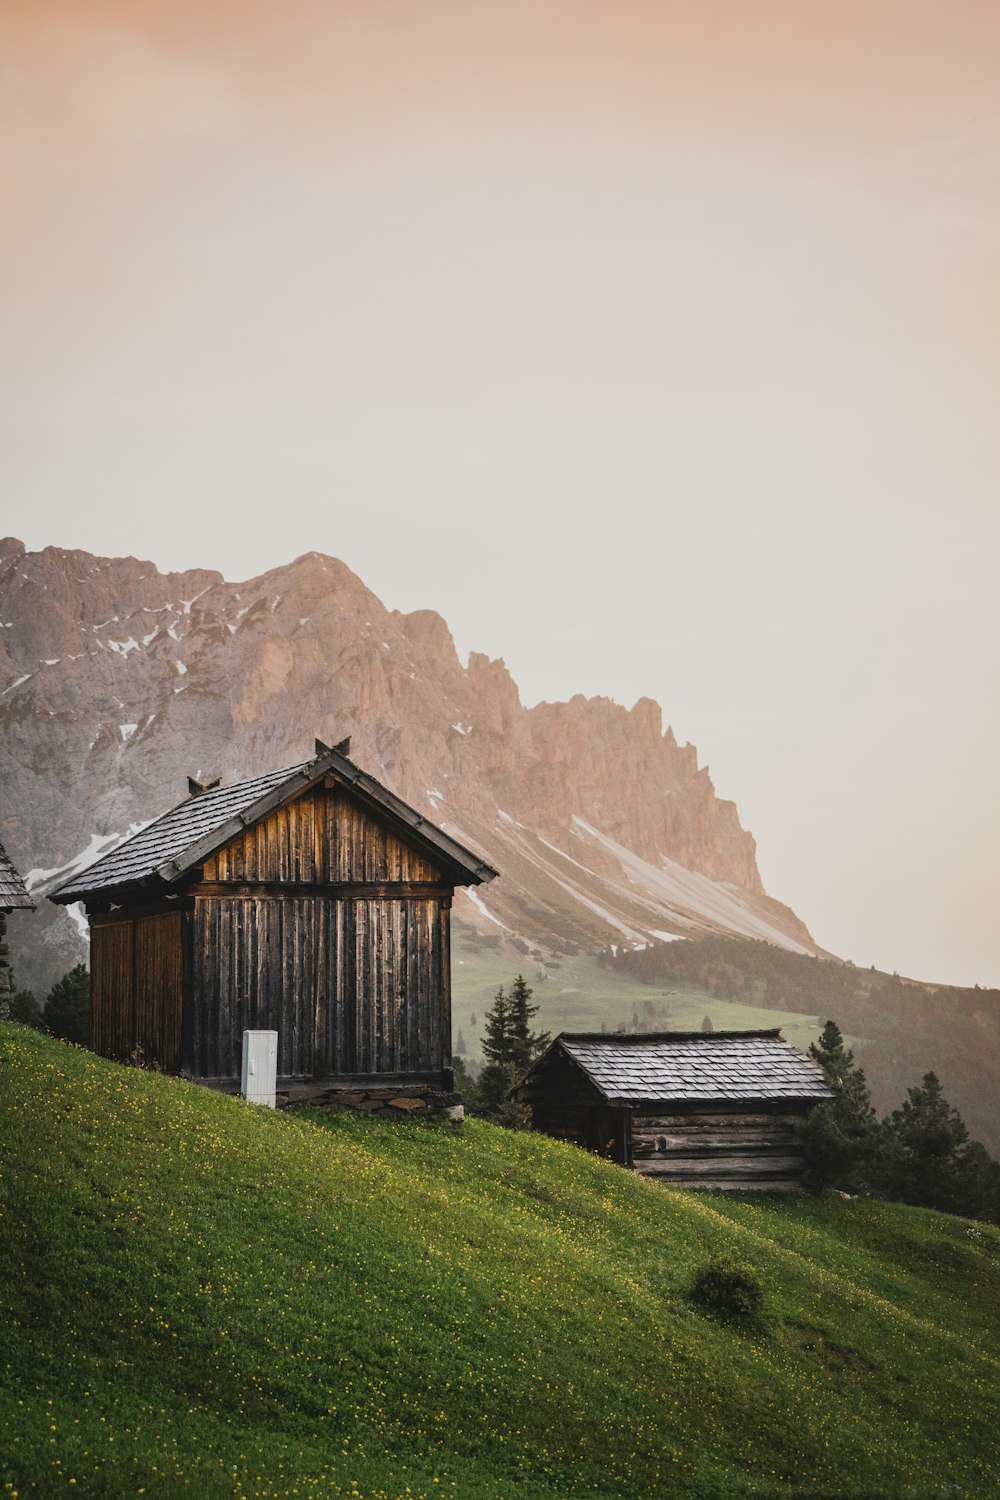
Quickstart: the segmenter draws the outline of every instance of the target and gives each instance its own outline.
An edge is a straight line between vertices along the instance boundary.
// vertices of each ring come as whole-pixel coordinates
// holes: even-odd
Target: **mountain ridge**
[[[735,803],[719,798],[692,744],[680,745],[654,700],[641,697],[631,709],[599,696],[525,707],[505,662],[473,651],[463,666],[446,621],[434,610],[390,611],[340,560],[310,551],[251,580],[232,583],[208,568],[162,573],[152,562],[50,547],[34,553],[9,537],[0,542],[0,744],[3,748],[2,838],[38,893],[44,894],[64,871],[180,800],[189,774],[234,780],[303,759],[317,734],[332,743],[350,733],[353,759],[421,811],[497,865],[503,877],[485,897],[456,899],[457,922],[550,949],[598,951],[609,939],[634,944],[724,930],[767,939],[797,951],[819,951],[799,918],[763,891],[753,836],[741,826]],[[42,985],[80,955],[80,934],[59,914],[46,913],[32,930],[23,922],[16,936],[25,975]]]

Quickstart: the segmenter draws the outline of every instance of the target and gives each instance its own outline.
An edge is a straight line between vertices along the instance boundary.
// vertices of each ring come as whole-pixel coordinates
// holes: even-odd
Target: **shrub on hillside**
[[[42,1007],[31,990],[20,990],[13,995],[10,1002],[10,1016],[12,1020],[39,1030],[44,1029],[43,1012]]]
[[[711,1262],[696,1272],[689,1294],[691,1302],[701,1311],[719,1319],[750,1323],[758,1321],[763,1308],[764,1298],[763,1289],[749,1268],[732,1262]]]

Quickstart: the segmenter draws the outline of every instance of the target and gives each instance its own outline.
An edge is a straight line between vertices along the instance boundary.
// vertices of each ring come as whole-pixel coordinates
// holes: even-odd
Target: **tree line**
[[[814,1108],[800,1127],[807,1163],[807,1185],[818,1191],[828,1187],[1000,1223],[1000,1164],[992,1159],[981,1143],[972,1139],[960,1114],[946,1099],[937,1074],[927,1071],[919,1085],[908,1088],[903,1104],[879,1119],[863,1070],[857,1067],[836,1023],[830,1019],[809,1052],[822,1069],[835,1095]]]
[[[84,964],[78,964],[55,983],[44,1000],[40,1002],[31,990],[15,990],[10,1001],[10,1019],[39,1030],[47,1031],[58,1038],[81,1045],[88,1045],[90,1036],[90,976]]]

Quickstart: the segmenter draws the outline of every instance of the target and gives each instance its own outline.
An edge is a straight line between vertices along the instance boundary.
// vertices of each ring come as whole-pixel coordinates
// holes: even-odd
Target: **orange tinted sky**
[[[393,607],[438,607],[461,646],[505,655],[528,701],[581,691],[658,697],[680,736],[692,738],[758,838],[764,880],[835,952],[926,977],[998,984],[997,620],[1000,316],[1000,6],[994,4],[524,3],[224,3],[10,4],[0,4],[0,166],[6,227],[0,242],[2,529],[27,541],[149,556],[161,566],[213,565],[237,578],[314,547],[342,557]]]

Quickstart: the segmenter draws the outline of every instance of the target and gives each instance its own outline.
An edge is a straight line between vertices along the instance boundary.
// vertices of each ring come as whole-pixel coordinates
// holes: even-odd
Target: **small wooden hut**
[[[6,939],[6,917],[12,911],[18,909],[35,910],[34,904],[22,879],[0,843],[0,1020],[10,1019],[10,1004],[13,992],[8,945]]]
[[[640,1173],[674,1185],[735,1189],[786,1190],[799,1188],[804,1164],[794,1127],[814,1105],[832,1094],[820,1068],[773,1030],[764,1031],[627,1035],[560,1034],[512,1093],[530,1106],[534,1128],[583,1147]]]
[[[450,909],[454,888],[494,879],[496,871],[349,761],[346,742],[333,749],[318,743],[315,759],[226,787],[190,782],[192,795],[53,893],[56,903],[85,902],[91,930],[91,1047],[105,1056],[137,1060],[234,1090],[240,1079],[242,1034],[246,1028],[278,1031],[278,1089],[295,1082],[451,1086]]]

